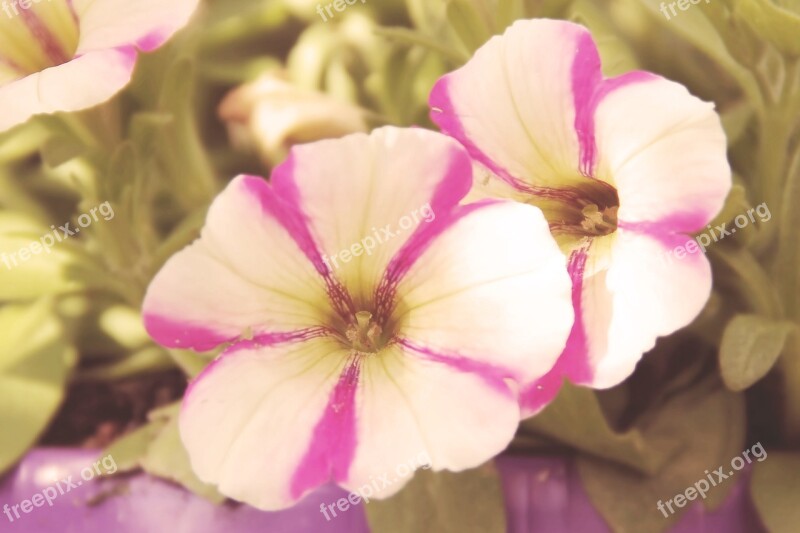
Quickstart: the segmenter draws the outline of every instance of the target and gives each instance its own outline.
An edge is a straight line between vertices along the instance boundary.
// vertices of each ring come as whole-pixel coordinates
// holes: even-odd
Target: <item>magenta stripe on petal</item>
[[[34,11],[23,9],[20,14],[27,28],[32,35],[38,42],[41,48],[53,66],[60,65],[71,59],[61,46],[56,38],[50,30],[37,15]]]
[[[592,176],[596,157],[596,149],[594,125],[594,114],[597,103],[594,97],[596,90],[602,79],[600,58],[591,35],[588,31],[581,31],[576,44],[577,49],[574,57],[571,71],[572,79],[573,104],[575,111],[574,125],[580,148],[580,161],[579,165],[581,173],[586,176]]]
[[[566,188],[554,188],[531,185],[512,175],[504,168],[500,166],[479,148],[468,136],[450,95],[449,83],[452,75],[446,75],[439,79],[432,90],[429,98],[430,118],[443,132],[459,141],[468,151],[471,157],[486,167],[498,177],[514,188],[522,192],[545,198],[564,199],[577,198],[577,194]]]
[[[530,416],[540,410],[556,396],[562,385],[565,377],[578,384],[585,384],[591,381],[593,373],[589,360],[589,349],[585,327],[582,300],[584,281],[584,271],[591,244],[573,251],[569,259],[568,272],[572,281],[572,299],[575,315],[575,319],[565,347],[556,363],[549,373],[525,388],[521,393],[520,404],[523,411],[523,416]]]
[[[593,373],[589,361],[589,349],[585,327],[585,320],[582,300],[583,296],[585,267],[591,245],[591,244],[572,252],[568,266],[568,272],[572,281],[572,299],[575,316],[574,322],[564,350],[559,360],[563,359],[564,367],[572,381],[579,383],[586,383],[590,381]]]
[[[296,331],[264,333],[255,336],[251,339],[247,339],[241,340],[232,344],[223,351],[217,358],[204,368],[202,372],[194,379],[190,382],[187,389],[184,394],[184,406],[187,402],[195,386],[205,378],[210,373],[214,371],[221,362],[243,350],[256,350],[263,347],[272,346],[292,342],[303,342],[312,339],[321,337],[329,333],[326,328],[316,327]]]
[[[595,133],[595,114],[598,106],[606,96],[618,88],[631,84],[653,80],[659,78],[654,74],[643,71],[633,71],[617,77],[603,80],[600,57],[591,35],[588,31],[582,31],[578,39],[576,52],[571,69],[572,81],[573,103],[575,111],[574,126],[580,147],[579,162],[579,170],[583,176],[594,177],[597,160],[597,147]]]
[[[273,169],[271,186],[261,178],[254,176],[244,176],[243,182],[248,191],[259,200],[262,209],[278,222],[287,232],[325,281],[329,297],[333,306],[342,317],[350,317],[356,312],[349,293],[333,275],[323,259],[319,248],[310,230],[308,217],[302,210],[301,196],[293,177],[296,162],[292,152],[285,162]]]
[[[126,70],[130,70],[132,71],[138,58],[138,54],[137,50],[134,46],[130,45],[126,45],[115,48],[116,51],[120,53],[123,57],[124,61],[123,65]]]
[[[519,382],[520,380],[517,374],[512,370],[457,354],[445,354],[417,344],[405,338],[398,338],[397,341],[399,345],[420,355],[428,360],[445,365],[459,372],[472,374],[480,378],[493,390],[507,396],[511,395],[511,391],[506,383],[505,379],[511,379]]]
[[[565,358],[562,356],[551,370],[544,376],[522,390],[520,394],[520,406],[522,414],[522,418],[527,418],[538,413],[551,402],[555,399],[562,386],[568,370],[568,364]]]
[[[696,212],[681,212],[675,213],[656,221],[648,221],[628,222],[621,220],[618,223],[618,228],[647,235],[668,246],[674,243],[676,237],[686,240],[686,236],[679,234],[686,233],[693,233],[699,231],[711,220],[712,216],[708,213]]]
[[[269,332],[256,334],[252,338],[239,340],[226,349],[226,355],[235,353],[242,350],[255,350],[264,347],[290,342],[303,342],[308,340],[325,336],[333,332],[325,327],[311,327],[300,330],[285,332]]]
[[[169,37],[172,32],[164,30],[155,30],[137,40],[135,44],[138,49],[144,52],[149,52],[154,50],[161,46]]]
[[[236,339],[238,335],[224,334],[206,327],[186,322],[182,322],[151,314],[145,314],[143,318],[145,329],[152,338],[161,345],[170,348],[190,349],[198,351],[207,351],[213,349],[222,344]]]
[[[472,163],[467,154],[460,150],[453,153],[444,178],[438,185],[430,202],[431,210],[437,215],[435,219],[426,224],[418,226],[387,266],[387,272],[386,277],[396,279],[402,277],[414,264],[434,239],[459,219],[468,214],[481,205],[486,205],[486,202],[457,209],[458,203],[469,191],[472,185]]]
[[[500,203],[502,200],[486,199],[474,203],[458,207],[442,214],[437,213],[437,217],[429,223],[419,226],[409,239],[390,261],[382,279],[375,292],[375,298],[378,320],[387,320],[393,309],[397,285],[435,240],[464,217],[479,209]]]
[[[436,238],[461,218],[481,206],[496,202],[486,201],[466,207],[457,208],[458,203],[469,191],[472,185],[472,163],[467,153],[459,149],[453,151],[446,173],[435,189],[430,204],[432,211],[437,215],[435,219],[426,224],[418,226],[408,239],[387,265],[384,275],[375,292],[377,315],[380,320],[386,319],[392,311],[395,288],[402,278]]]
[[[340,483],[347,481],[349,469],[355,456],[356,444],[356,397],[360,376],[360,356],[353,356],[332,392],[324,414],[314,429],[309,446],[293,476],[290,485],[290,498],[298,499],[311,490],[331,480]]]

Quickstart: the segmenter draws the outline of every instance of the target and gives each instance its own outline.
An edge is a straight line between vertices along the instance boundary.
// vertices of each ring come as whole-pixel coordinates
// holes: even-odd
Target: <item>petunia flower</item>
[[[149,52],[159,47],[187,22],[199,0],[59,0],[33,1],[2,2],[0,15],[0,131],[5,131],[37,114],[76,111],[92,107],[108,100],[128,84],[136,62],[138,51]]]
[[[712,104],[701,101],[678,84],[648,72],[634,71],[615,78],[603,78],[598,52],[589,32],[583,26],[556,20],[518,21],[502,35],[490,39],[464,67],[439,79],[430,96],[431,116],[442,131],[461,141],[484,172],[472,195],[512,199],[541,207],[563,252],[568,256],[576,318],[565,350],[552,372],[527,386],[522,395],[525,414],[534,414],[556,395],[565,377],[575,383],[598,388],[612,387],[625,379],[657,339],[691,323],[710,295],[711,275],[708,259],[697,250],[683,258],[672,257],[672,249],[687,242],[687,235],[704,228],[721,208],[731,185],[725,135]]]
[[[416,457],[429,457],[432,469],[458,471],[479,465],[506,448],[519,423],[518,385],[548,373],[565,343],[573,317],[566,261],[553,240],[538,208],[494,200],[459,206],[472,181],[471,160],[455,141],[429,130],[388,128],[295,147],[287,160],[274,170],[270,183],[253,176],[238,176],[212,204],[200,239],[169,260],[150,285],[143,308],[147,330],[156,341],[167,347],[207,350],[225,344],[225,351],[191,384],[183,402],[178,426],[192,465],[200,480],[217,485],[221,493],[265,510],[288,507],[320,484],[332,481],[353,492],[371,484],[377,499],[394,494],[407,480],[395,476],[396,467]]]
[[[368,130],[363,110],[352,104],[323,93],[300,88],[275,74],[266,74],[253,81],[237,88],[227,95],[220,106],[219,115],[227,123],[233,141],[245,145],[254,144],[266,165],[274,165],[284,159],[291,144],[313,141]]]

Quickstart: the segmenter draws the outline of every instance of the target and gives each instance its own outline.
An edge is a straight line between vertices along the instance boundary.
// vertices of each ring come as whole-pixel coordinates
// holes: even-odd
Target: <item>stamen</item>
[[[366,353],[376,353],[381,347],[381,343],[382,327],[372,320],[373,314],[367,311],[360,311],[355,314],[356,322],[347,327],[346,337],[356,351]]]
[[[596,204],[588,204],[582,210],[583,219],[580,226],[589,234],[600,236],[607,235],[614,232],[617,228],[617,214],[618,206],[612,206],[604,208],[601,212]]]

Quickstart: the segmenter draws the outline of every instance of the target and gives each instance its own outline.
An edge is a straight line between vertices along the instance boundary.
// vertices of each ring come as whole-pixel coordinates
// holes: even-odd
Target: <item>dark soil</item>
[[[136,428],[147,422],[147,413],[153,409],[173,402],[181,398],[186,387],[186,376],[181,372],[176,370],[162,373],[145,375],[115,382],[98,382],[74,383],[69,387],[66,400],[40,442],[44,446],[64,446],[92,448],[100,448],[109,445],[115,438]]]

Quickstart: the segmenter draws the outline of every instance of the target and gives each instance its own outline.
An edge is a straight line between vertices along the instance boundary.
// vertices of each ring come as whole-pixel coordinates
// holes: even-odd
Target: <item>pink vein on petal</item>
[[[314,429],[310,443],[291,480],[289,491],[291,499],[298,499],[307,492],[331,480],[339,484],[347,480],[349,469],[355,455],[356,442],[356,397],[360,376],[360,356],[353,355],[332,392],[324,413]]]
[[[591,34],[584,30],[578,38],[576,52],[571,69],[573,102],[575,112],[574,125],[580,149],[579,162],[579,170],[583,176],[594,178],[597,161],[597,145],[595,131],[595,116],[598,106],[607,95],[616,90],[627,85],[657,79],[656,75],[643,71],[634,71],[609,79],[602,79],[601,60]]]
[[[156,49],[164,43],[168,39],[171,32],[164,30],[154,30],[135,41],[135,46],[140,50],[144,52],[150,52]]]
[[[297,343],[324,336],[329,333],[326,328],[318,327],[313,327],[295,331],[281,332],[275,332],[263,333],[256,335],[251,339],[243,339],[233,343],[222,352],[217,358],[204,368],[202,372],[195,378],[191,380],[184,395],[183,405],[187,404],[195,386],[211,373],[212,373],[219,364],[230,357],[234,356],[239,352],[243,350],[255,350],[262,347],[274,346],[291,342]]]
[[[199,351],[205,351],[210,350],[224,343],[235,339],[238,335],[225,334],[207,327],[192,323],[175,320],[154,314],[145,313],[143,319],[145,328],[150,336],[163,346],[171,348],[192,349]]]
[[[244,185],[251,194],[258,199],[263,210],[274,218],[287,232],[324,280],[331,303],[341,317],[350,318],[355,312],[354,306],[348,292],[334,276],[323,260],[322,255],[309,227],[309,218],[302,210],[301,196],[293,177],[296,166],[295,154],[291,154],[286,161],[273,170],[271,186],[257,176],[244,176]]]
[[[446,354],[418,344],[404,338],[397,338],[398,344],[420,355],[428,360],[445,365],[454,370],[464,373],[472,374],[478,377],[492,389],[506,396],[510,395],[511,391],[506,383],[505,379],[520,380],[516,373],[512,370],[457,354]]]
[[[536,413],[554,398],[560,389],[565,377],[578,384],[583,384],[591,381],[593,373],[589,360],[589,348],[585,327],[582,301],[584,282],[584,273],[591,243],[572,252],[568,266],[568,272],[572,281],[572,299],[575,315],[575,319],[565,347],[553,368],[544,376],[523,390],[520,401],[525,417]]]
[[[20,15],[28,30],[34,38],[38,41],[41,48],[50,61],[52,65],[59,65],[65,63],[71,59],[64,50],[50,29],[38,16],[34,11],[23,9]]]
[[[643,234],[647,235],[666,245],[670,245],[674,242],[676,237],[681,238],[685,240],[686,235],[681,235],[698,231],[704,227],[710,220],[711,216],[706,213],[698,212],[676,212],[656,221],[644,221],[628,222],[620,219],[617,226],[621,229]]]
[[[397,285],[435,240],[461,219],[479,209],[502,202],[500,200],[490,199],[485,199],[474,203],[452,209],[449,213],[437,214],[436,218],[427,224],[419,226],[403,246],[390,261],[375,292],[376,313],[379,320],[385,320],[392,313]]]
[[[440,129],[444,133],[458,140],[468,151],[471,157],[486,167],[499,178],[517,190],[543,198],[568,199],[576,197],[576,193],[568,188],[553,188],[532,185],[513,175],[494,161],[485,153],[470,139],[460,118],[452,97],[450,85],[454,80],[454,74],[449,74],[439,79],[432,90],[429,98],[430,118]]]

